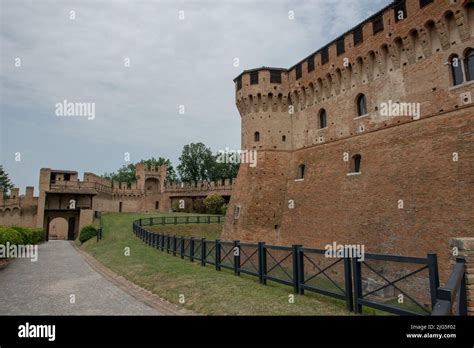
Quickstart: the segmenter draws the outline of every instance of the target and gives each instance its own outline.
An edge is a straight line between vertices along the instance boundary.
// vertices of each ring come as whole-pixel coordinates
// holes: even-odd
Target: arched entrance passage
[[[74,240],[78,236],[79,230],[79,211],[45,211],[44,222],[44,227],[46,231],[47,240],[51,239]]]
[[[61,217],[57,217],[52,219],[49,223],[49,237],[50,239],[61,240],[67,240],[68,238],[68,222],[65,218]]]

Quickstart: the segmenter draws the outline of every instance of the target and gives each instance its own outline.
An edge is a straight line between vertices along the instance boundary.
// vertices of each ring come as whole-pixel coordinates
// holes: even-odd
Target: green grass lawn
[[[191,224],[169,225],[162,225],[146,226],[147,230],[154,231],[163,234],[174,235],[179,236],[201,238],[205,238],[209,240],[214,240],[219,239],[223,231],[223,223],[212,223],[210,224]]]
[[[213,315],[349,315],[344,302],[307,291],[304,296],[296,295],[294,303],[288,303],[289,295],[293,293],[291,287],[270,282],[265,286],[259,283],[256,277],[244,275],[238,277],[228,270],[216,271],[212,265],[203,267],[186,259],[176,257],[148,246],[132,234],[132,221],[139,218],[164,215],[159,214],[113,213],[115,214],[104,214],[102,218],[103,229],[103,240],[97,243],[95,239],[87,240],[81,247],[114,272],[172,302],[179,304],[180,295],[184,295],[185,302],[182,306],[199,313]],[[216,239],[222,230],[222,224],[203,224],[201,225],[176,225],[154,226],[161,231],[177,235],[201,237]],[[130,248],[130,256],[125,256],[125,248]],[[174,213],[165,215],[178,215]]]

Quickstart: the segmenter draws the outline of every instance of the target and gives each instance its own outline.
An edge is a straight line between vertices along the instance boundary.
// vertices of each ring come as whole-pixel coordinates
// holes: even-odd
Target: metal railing
[[[461,266],[457,266],[445,288],[440,289],[436,254],[429,254],[425,257],[418,257],[365,253],[362,260],[355,257],[330,256],[326,257],[327,250],[323,249],[304,248],[300,245],[286,246],[267,245],[263,242],[255,243],[245,243],[238,241],[207,240],[203,238],[186,237],[159,233],[147,230],[144,226],[197,223],[218,223],[224,221],[222,216],[165,216],[161,217],[139,219],[133,222],[133,230],[136,236],[150,246],[183,258],[187,258],[192,262],[200,262],[201,266],[213,265],[216,270],[227,269],[233,271],[238,276],[242,273],[258,277],[260,283],[265,284],[270,281],[294,287],[294,293],[304,295],[306,290],[344,301],[348,310],[361,314],[363,306],[400,315],[433,315],[442,308],[447,313],[448,304],[441,301],[453,303],[458,289],[460,289],[459,303],[465,303],[465,282],[459,282]],[[412,282],[428,281],[428,285],[423,295],[429,294],[429,304],[422,304],[398,284],[408,279]],[[389,287],[393,288],[402,296],[409,300],[411,307],[406,305],[396,306],[386,299],[372,298]],[[384,284],[378,284],[369,289],[362,284],[367,281],[369,272],[383,280]],[[370,263],[383,261],[390,263],[388,268],[381,270]],[[392,269],[397,264],[404,265],[403,271]],[[429,275],[420,277],[421,271],[426,271]],[[414,265],[417,269],[411,270],[408,264]],[[419,290],[417,286],[411,286],[411,290]],[[463,315],[466,311],[462,309],[458,312]],[[432,314],[428,306],[435,309]]]
[[[465,259],[461,258],[457,258],[453,271],[445,286],[437,288],[436,299],[432,314],[433,316],[460,315],[467,315],[467,299],[466,282]],[[456,307],[453,309],[453,304]]]

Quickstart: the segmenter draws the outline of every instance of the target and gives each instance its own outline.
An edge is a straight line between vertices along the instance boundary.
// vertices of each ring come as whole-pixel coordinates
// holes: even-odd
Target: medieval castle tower
[[[444,268],[448,267],[448,241],[450,237],[472,236],[474,224],[474,133],[474,2],[463,0],[403,0],[394,2],[344,34],[288,69],[264,67],[245,71],[235,78],[236,104],[241,116],[243,150],[258,150],[258,166],[241,165],[228,210],[224,234],[225,238],[281,244],[302,244],[309,247],[322,247],[333,242],[366,244],[366,251],[410,255],[425,255],[430,251],[438,253]]]

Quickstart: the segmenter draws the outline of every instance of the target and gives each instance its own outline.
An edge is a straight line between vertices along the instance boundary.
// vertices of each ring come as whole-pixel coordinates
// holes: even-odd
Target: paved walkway
[[[150,315],[171,314],[152,307],[140,301],[93,269],[89,265],[69,241],[51,241],[38,246],[38,262],[32,262],[28,259],[16,259],[10,265],[0,272],[0,315]],[[70,297],[73,293],[75,297],[75,303],[70,303]]]

